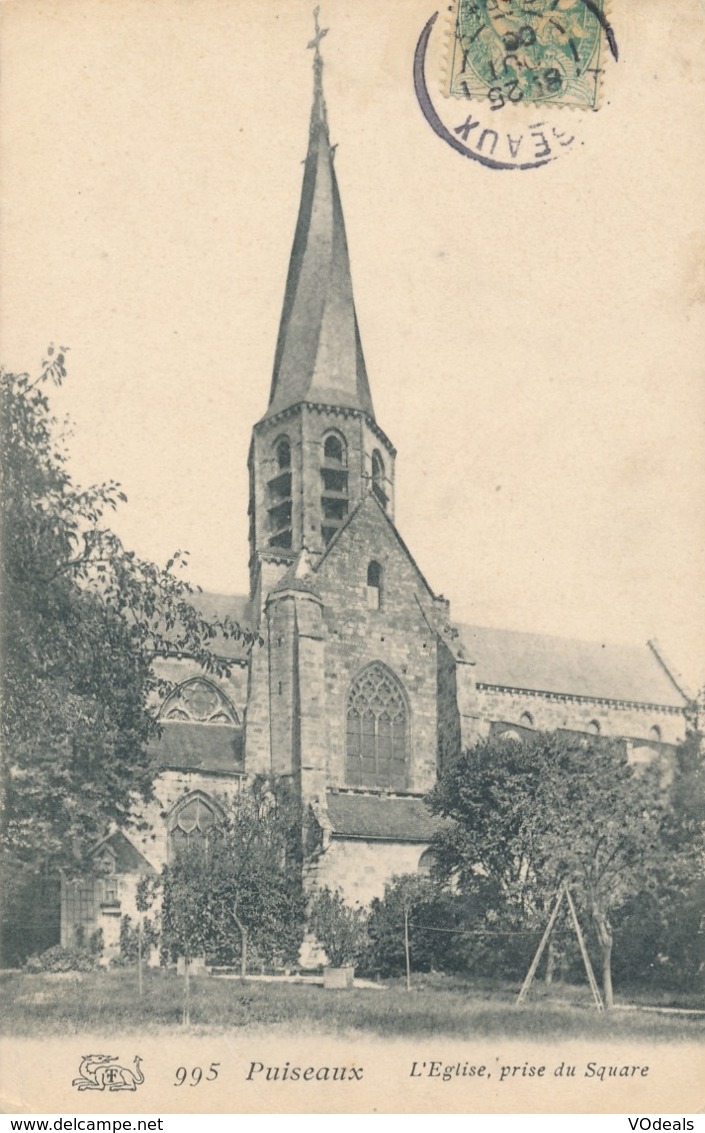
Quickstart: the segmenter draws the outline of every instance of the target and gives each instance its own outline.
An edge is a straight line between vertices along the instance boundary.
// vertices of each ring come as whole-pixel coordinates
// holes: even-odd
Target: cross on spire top
[[[308,43],[307,48],[315,50],[315,62],[319,63],[321,59],[320,44],[322,40],[328,32],[329,28],[321,28],[319,24],[319,14],[320,8],[318,5],[314,10],[313,14],[314,18],[314,29],[315,33],[313,39]]]

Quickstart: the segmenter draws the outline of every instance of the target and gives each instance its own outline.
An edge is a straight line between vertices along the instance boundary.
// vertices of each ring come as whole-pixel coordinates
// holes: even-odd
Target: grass
[[[418,977],[410,994],[401,981],[392,981],[383,988],[333,992],[314,985],[194,978],[191,982],[191,1032],[210,1033],[248,1028],[330,1034],[361,1033],[388,1037],[437,1036],[476,1038],[491,1036],[522,1039],[553,1040],[572,1038],[632,1039],[641,1041],[702,1040],[705,1033],[705,1015],[662,1015],[635,1010],[598,1014],[592,1007],[586,989],[552,986],[550,1000],[543,989],[520,1011],[513,1007],[517,988],[436,976]],[[146,971],[143,998],[138,997],[136,972],[124,969],[58,976],[45,974],[0,973],[4,1033],[19,1035],[73,1034],[98,1030],[106,1034],[138,1029],[152,1034],[182,1030],[183,980],[170,971]]]

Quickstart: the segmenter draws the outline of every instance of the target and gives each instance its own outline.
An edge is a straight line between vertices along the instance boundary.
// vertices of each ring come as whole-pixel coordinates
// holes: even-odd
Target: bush
[[[354,964],[364,952],[367,942],[366,914],[364,910],[346,905],[339,889],[334,892],[326,887],[319,892],[311,907],[309,922],[311,929],[324,949],[329,963],[332,967],[340,967]]]
[[[56,945],[40,954],[29,957],[25,963],[24,970],[31,973],[51,973],[88,972],[96,970],[100,966],[98,953],[85,949],[71,949]]]

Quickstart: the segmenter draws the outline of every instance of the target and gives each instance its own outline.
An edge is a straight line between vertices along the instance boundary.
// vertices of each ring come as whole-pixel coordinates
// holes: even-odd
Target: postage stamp
[[[493,109],[522,102],[594,109],[598,107],[605,52],[605,38],[614,55],[616,48],[610,26],[604,15],[604,0],[458,0],[449,10],[449,40],[445,93],[451,97],[488,100]]]

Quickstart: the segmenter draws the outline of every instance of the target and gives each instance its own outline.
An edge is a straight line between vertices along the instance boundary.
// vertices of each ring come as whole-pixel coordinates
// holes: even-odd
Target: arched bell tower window
[[[189,849],[198,848],[207,851],[219,834],[219,821],[221,816],[217,805],[203,793],[199,792],[188,796],[176,805],[168,824],[168,860],[173,861],[179,853]]]
[[[273,447],[274,463],[274,474],[267,483],[269,534],[269,546],[291,548],[292,544],[292,490],[291,445],[288,437],[283,436],[276,440]]]
[[[382,567],[378,562],[373,561],[369,563],[367,571],[367,605],[369,610],[377,610],[381,608],[382,598]]]
[[[339,433],[329,433],[324,437],[321,467],[321,517],[323,542],[328,544],[344,521],[348,513],[348,485],[347,452],[345,441]]]
[[[348,693],[346,719],[346,781],[349,785],[403,790],[408,786],[409,772],[409,732],[406,699],[400,684],[392,672],[379,663],[374,663],[362,671],[354,681]]]
[[[380,453],[378,450],[374,450],[372,456],[372,489],[386,511],[389,498],[386,490],[387,485],[384,462]]]

